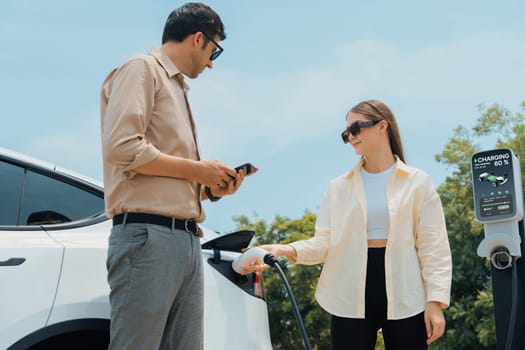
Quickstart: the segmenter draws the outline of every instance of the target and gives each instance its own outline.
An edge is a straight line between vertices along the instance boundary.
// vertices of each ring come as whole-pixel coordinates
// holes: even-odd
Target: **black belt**
[[[126,224],[137,223],[154,224],[176,229],[183,230],[196,236],[199,236],[199,228],[197,224],[194,220],[190,219],[179,219],[155,214],[143,213],[128,213],[125,222]],[[113,217],[113,226],[123,224],[126,214],[118,214]]]

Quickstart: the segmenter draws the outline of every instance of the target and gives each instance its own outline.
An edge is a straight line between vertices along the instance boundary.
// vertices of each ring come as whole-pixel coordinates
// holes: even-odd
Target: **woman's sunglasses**
[[[353,123],[344,130],[341,135],[342,139],[344,143],[348,143],[349,141],[349,136],[350,134],[355,137],[356,136],[360,133],[362,128],[366,128],[371,127],[375,125],[381,121],[379,120],[372,120],[368,121],[357,121]]]

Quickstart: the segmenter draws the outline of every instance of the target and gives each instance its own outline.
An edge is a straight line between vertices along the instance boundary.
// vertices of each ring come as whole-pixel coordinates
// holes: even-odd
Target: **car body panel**
[[[82,315],[87,318],[109,318],[110,311],[109,304],[109,287],[106,281],[107,272],[105,263],[107,254],[108,238],[111,227],[111,222],[107,220],[97,224],[76,228],[73,232],[69,230],[63,230],[49,231],[49,234],[65,247],[63,268],[53,310],[49,319],[49,324],[57,323],[69,320],[76,315]]]
[[[0,320],[0,349],[3,349],[28,333],[45,326],[52,307],[59,278],[63,252],[63,247],[41,230],[36,231],[0,231],[0,261],[4,262],[12,258],[26,259],[21,265],[11,266],[0,266]]]
[[[255,349],[259,350],[272,349],[269,334],[268,312],[266,302],[260,298],[255,298],[247,293],[238,293],[239,288],[226,279],[223,275],[215,273],[213,269],[209,268],[208,259],[213,259],[213,252],[206,249],[203,253],[206,286],[205,295],[205,324],[204,329],[205,349]],[[240,254],[221,252],[221,258],[225,261],[232,261]],[[228,309],[230,305],[235,305],[235,313]]]

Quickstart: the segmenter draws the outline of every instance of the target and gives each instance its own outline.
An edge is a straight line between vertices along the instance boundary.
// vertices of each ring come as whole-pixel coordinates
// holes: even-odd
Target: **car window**
[[[17,225],[18,219],[18,214],[22,189],[24,169],[20,167],[4,162],[0,162],[0,225]]]
[[[90,217],[104,210],[104,202],[103,198],[87,191],[62,181],[27,170],[19,225],[30,225],[53,224],[68,222]]]

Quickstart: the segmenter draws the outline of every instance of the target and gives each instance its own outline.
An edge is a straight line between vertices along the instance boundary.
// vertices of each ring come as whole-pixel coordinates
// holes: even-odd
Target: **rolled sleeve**
[[[128,176],[134,176],[134,169],[151,161],[159,156],[160,152],[154,145],[147,141],[145,134],[151,118],[155,97],[155,77],[151,68],[145,60],[138,58],[132,58],[105,80],[101,97],[106,99],[107,103],[102,111],[102,151],[105,163],[116,165]]]
[[[446,228],[445,220],[440,199],[435,189],[432,186],[421,209],[417,230],[416,248],[418,252],[419,260],[421,267],[422,276],[426,292],[426,301],[439,301],[444,308],[448,306],[450,302],[450,298],[452,274],[452,268],[451,253]]]
[[[292,246],[296,250],[297,256],[295,263],[308,265],[312,265],[324,262],[328,249],[330,240],[329,237],[329,229],[316,229],[316,233],[311,239],[293,242],[288,245]]]
[[[316,225],[316,230],[314,236],[308,240],[304,240],[291,243],[289,244],[296,250],[297,256],[295,263],[308,265],[312,265],[324,262],[330,245],[330,189],[324,195],[317,218]]]

